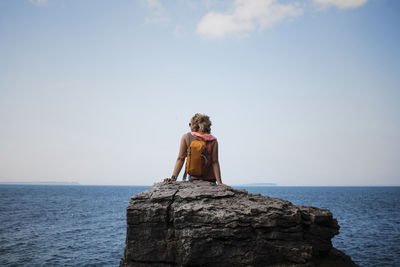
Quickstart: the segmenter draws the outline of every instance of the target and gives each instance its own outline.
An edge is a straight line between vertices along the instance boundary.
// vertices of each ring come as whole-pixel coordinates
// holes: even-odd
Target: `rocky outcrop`
[[[349,257],[332,247],[331,238],[338,233],[339,227],[330,211],[311,207],[296,206],[285,200],[247,193],[247,191],[230,189],[203,181],[175,182],[157,184],[147,191],[132,197],[127,210],[127,233],[125,253],[120,265],[127,266],[286,266],[356,266]]]

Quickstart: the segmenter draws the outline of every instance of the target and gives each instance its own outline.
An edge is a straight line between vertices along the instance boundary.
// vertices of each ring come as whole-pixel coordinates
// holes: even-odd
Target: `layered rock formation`
[[[349,257],[332,247],[331,238],[338,233],[339,227],[330,211],[311,207],[296,206],[287,201],[260,195],[249,194],[244,190],[229,189],[202,181],[193,182],[174,182],[157,184],[147,191],[132,197],[127,210],[127,236],[124,257],[121,261],[121,266],[282,266],[356,266]]]

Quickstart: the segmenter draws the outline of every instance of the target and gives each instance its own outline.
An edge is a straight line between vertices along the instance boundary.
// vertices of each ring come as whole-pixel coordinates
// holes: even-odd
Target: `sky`
[[[208,114],[212,122],[212,134],[218,138],[222,181],[227,184],[272,183],[283,186],[400,186],[400,0],[203,0],[84,0],[7,0],[0,2],[0,182],[77,182],[87,185],[151,185],[172,174],[182,135],[189,131],[188,123],[195,113]]]

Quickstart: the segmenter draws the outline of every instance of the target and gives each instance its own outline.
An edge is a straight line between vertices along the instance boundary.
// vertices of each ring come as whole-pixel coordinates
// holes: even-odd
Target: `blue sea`
[[[150,188],[143,186],[73,186],[51,185],[0,185],[0,266],[118,266],[123,254],[126,232],[126,209],[131,196]],[[334,246],[351,256],[353,260],[361,266],[400,266],[400,187],[287,187],[271,186],[269,187],[250,187],[244,188],[251,192],[286,199],[297,205],[303,205],[329,209],[337,219],[341,227],[340,232],[333,240]]]

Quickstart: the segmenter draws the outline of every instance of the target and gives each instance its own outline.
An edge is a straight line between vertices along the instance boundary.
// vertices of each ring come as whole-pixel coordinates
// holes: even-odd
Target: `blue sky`
[[[212,133],[219,139],[222,180],[228,184],[271,182],[281,185],[400,185],[400,38],[400,2],[396,0],[309,0],[305,1],[253,0],[219,1],[215,0],[175,1],[142,0],[134,1],[103,1],[19,0],[21,1],[0,1],[0,181],[75,181],[84,184],[152,184],[171,174],[175,161],[181,136],[189,130],[188,123],[192,115],[197,112],[208,114],[213,122]]]

